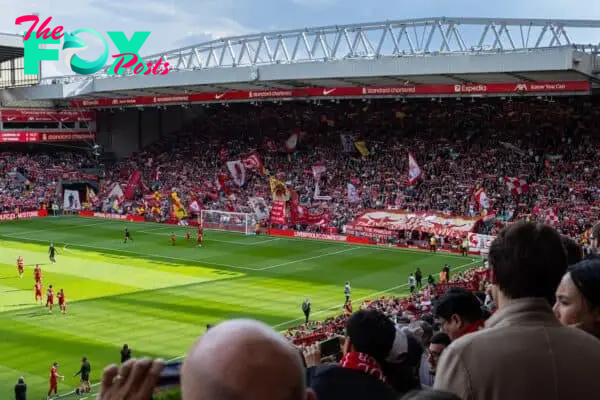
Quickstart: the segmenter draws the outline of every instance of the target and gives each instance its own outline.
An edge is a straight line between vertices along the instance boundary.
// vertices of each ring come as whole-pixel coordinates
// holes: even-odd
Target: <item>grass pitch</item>
[[[341,312],[344,282],[351,281],[355,306],[361,300],[387,294],[406,294],[408,274],[419,266],[425,275],[438,272],[445,262],[458,269],[474,265],[479,259],[417,251],[265,236],[245,236],[241,234],[211,231],[205,232],[205,242],[202,248],[195,246],[195,230],[190,230],[192,241],[185,241],[185,227],[69,217],[48,217],[0,223],[0,370],[0,399],[12,398],[14,385],[19,376],[25,376],[30,399],[45,399],[51,362],[59,361],[59,374],[67,376],[59,385],[60,393],[68,393],[78,385],[78,379],[71,376],[79,369],[81,356],[87,356],[92,365],[92,381],[97,383],[104,366],[119,361],[119,350],[125,342],[132,348],[134,357],[149,356],[173,360],[181,357],[206,326],[226,319],[244,317],[259,319],[281,330],[303,322],[300,303],[309,296],[314,310],[311,318],[319,319]],[[33,264],[42,264],[44,289],[51,283],[56,289],[64,288],[69,308],[67,314],[49,314],[47,309],[33,302]],[[54,242],[58,252],[56,264],[49,264],[47,253],[49,242]],[[26,267],[23,279],[17,277],[16,260],[18,256],[24,257]],[[123,244],[123,231],[126,226],[131,231],[134,242]],[[176,246],[170,244],[171,231],[177,235]]]

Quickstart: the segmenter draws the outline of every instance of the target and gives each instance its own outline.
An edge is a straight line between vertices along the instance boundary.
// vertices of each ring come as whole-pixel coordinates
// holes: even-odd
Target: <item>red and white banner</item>
[[[474,193],[474,197],[476,201],[481,209],[488,209],[490,206],[489,199],[484,189],[480,188]]]
[[[528,191],[528,185],[526,180],[516,177],[505,177],[505,181],[508,188],[511,192],[513,195],[518,196]]]
[[[297,231],[294,235],[295,237],[302,238],[322,240],[339,241],[346,241],[347,237],[343,235],[329,234],[306,232]]]
[[[408,183],[409,185],[413,185],[420,178],[422,174],[422,171],[414,157],[410,152],[408,155]]]
[[[241,160],[235,160],[233,161],[228,161],[226,164],[232,178],[235,184],[239,186],[243,186],[245,182],[246,174],[245,167]]]
[[[134,215],[129,215],[113,214],[96,212],[88,211],[81,211],[77,214],[82,217],[91,217],[103,219],[116,220],[125,220],[133,222],[143,222],[145,221],[143,217]]]
[[[285,207],[286,201],[273,201],[270,216],[270,221],[272,224],[283,225],[286,223]]]
[[[467,237],[469,244],[469,251],[475,251],[483,254],[487,254],[493,241],[495,238],[495,236],[479,234],[475,233],[469,233]]]
[[[299,133],[295,132],[286,140],[285,145],[287,152],[293,152],[297,146],[299,137]]]
[[[326,88],[309,88],[255,91],[206,92],[176,95],[134,97],[130,98],[109,98],[89,100],[74,100],[70,102],[72,107],[104,107],[176,104],[195,102],[213,102],[266,100],[286,98],[340,98],[400,96],[407,97],[427,97],[443,95],[452,96],[485,95],[562,94],[588,94],[591,89],[590,81],[565,81],[563,82],[536,82],[439,85],[370,86],[361,86]]]
[[[402,211],[386,210],[384,211],[368,211],[356,219],[350,226],[353,227],[365,227],[385,229],[396,231],[405,230],[409,230],[420,231],[432,234],[455,237],[465,237],[469,232],[473,231],[476,225],[481,219],[481,217],[475,218],[452,216],[429,212],[422,212],[414,213]]]
[[[94,111],[81,111],[63,110],[41,109],[0,109],[0,121],[5,122],[71,122],[92,122],[96,120],[96,116]]]
[[[325,179],[324,179],[327,170],[324,165],[316,165],[312,167],[312,172],[315,182],[314,194],[313,199],[318,200],[323,200],[327,201],[331,200],[331,196],[327,195],[321,195],[321,191],[323,188]]]
[[[21,143],[44,142],[57,142],[80,141],[90,141],[95,140],[96,133],[87,130],[83,131],[65,131],[44,133],[39,131],[9,131],[5,130],[0,132],[0,143]]]
[[[40,211],[19,212],[18,214],[14,213],[8,213],[0,214],[0,221],[10,221],[20,219],[27,219],[39,217],[44,217],[48,215],[48,210],[38,210]]]
[[[257,170],[259,174],[263,174],[263,165],[259,155],[256,153],[255,153],[243,158],[241,160],[245,168],[250,170],[255,169]]]
[[[360,201],[360,197],[357,189],[352,183],[348,183],[347,186],[347,194],[348,202],[352,203],[356,203]]]
[[[248,203],[253,210],[256,217],[257,221],[263,221],[269,217],[269,212],[267,203],[263,197],[251,197],[248,199]]]
[[[125,199],[130,200],[134,198],[135,192],[138,187],[141,180],[141,172],[138,170],[134,170],[131,175],[125,189],[124,194]]]

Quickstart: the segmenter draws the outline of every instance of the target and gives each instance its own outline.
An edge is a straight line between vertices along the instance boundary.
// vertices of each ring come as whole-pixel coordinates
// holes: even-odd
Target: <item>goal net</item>
[[[255,234],[256,219],[255,214],[230,212],[213,210],[201,210],[201,224],[203,228],[213,230],[237,232],[249,235]]]

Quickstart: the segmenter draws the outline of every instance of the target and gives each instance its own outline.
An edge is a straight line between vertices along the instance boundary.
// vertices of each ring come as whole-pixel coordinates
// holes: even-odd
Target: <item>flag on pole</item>
[[[408,184],[411,185],[415,184],[417,180],[421,177],[422,173],[422,171],[416,160],[413,155],[410,153],[408,155],[408,162],[409,166],[408,171]]]
[[[366,157],[370,155],[370,152],[365,142],[361,140],[362,141],[356,141],[354,144],[356,148],[363,157]]]

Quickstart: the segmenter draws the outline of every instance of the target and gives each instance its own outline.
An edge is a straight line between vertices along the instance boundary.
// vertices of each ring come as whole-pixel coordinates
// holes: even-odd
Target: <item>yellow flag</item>
[[[357,141],[354,143],[356,148],[363,157],[365,157],[369,155],[370,153],[368,148],[367,147],[365,142],[363,141]]]

